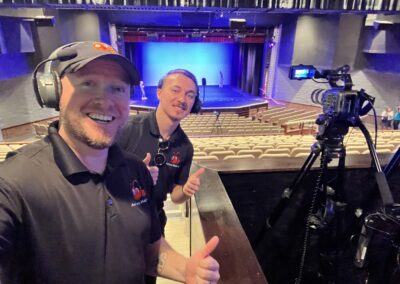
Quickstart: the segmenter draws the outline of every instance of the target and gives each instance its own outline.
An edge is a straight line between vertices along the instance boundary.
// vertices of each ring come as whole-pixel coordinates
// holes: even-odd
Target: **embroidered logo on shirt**
[[[180,152],[173,152],[173,154],[171,158],[170,163],[166,163],[169,165],[175,167],[179,167],[179,165],[181,161],[180,156]]]
[[[133,201],[131,205],[132,207],[135,206],[142,204],[148,201],[148,200],[146,197],[146,193],[144,189],[139,183],[137,180],[133,180],[135,181],[131,182],[131,188],[133,196]]]

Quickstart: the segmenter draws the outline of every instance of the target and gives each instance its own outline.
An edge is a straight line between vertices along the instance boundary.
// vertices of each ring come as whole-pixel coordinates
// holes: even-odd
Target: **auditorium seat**
[[[348,151],[346,149],[346,155],[359,155],[362,153],[356,150],[352,150]]]
[[[248,150],[239,150],[237,153],[237,155],[253,155],[257,158],[262,154],[263,154],[263,151],[259,149],[253,150],[255,149],[252,149]]]
[[[265,152],[265,154],[288,154],[286,155],[290,156],[290,149],[288,148],[280,148],[278,149],[267,149]]]
[[[194,154],[194,156],[207,156],[208,154],[206,152],[200,151],[195,151]]]
[[[247,154],[249,155],[229,155],[224,158],[223,161],[233,160],[250,159],[255,159],[255,156],[253,155]]]
[[[224,151],[225,149],[224,147],[218,146],[207,146],[202,149],[202,150],[207,153],[209,154],[213,151]]]
[[[379,143],[378,141],[376,149],[378,150],[379,149],[390,149],[392,151],[395,147],[395,145],[390,143]]]
[[[297,157],[295,158],[300,157],[307,157],[309,156],[311,152],[309,150],[308,154],[307,152],[300,152],[294,155],[291,154],[290,156],[293,157]]]
[[[302,153],[306,153],[308,155],[311,151],[311,147],[296,147],[291,150],[290,154],[292,157],[296,157],[297,154]]]
[[[209,156],[194,156],[193,159],[195,161],[218,161],[218,157],[214,156],[213,156],[207,155]]]
[[[385,153],[389,154],[392,153],[392,150],[388,148],[380,148],[376,149],[376,152],[379,154],[387,154]],[[369,154],[369,150],[364,150],[366,151],[362,152],[362,154]]]
[[[2,152],[0,152],[0,162],[5,160],[5,158],[7,154],[8,153]]]
[[[346,151],[347,154],[350,151],[359,151],[357,152],[362,153],[367,150],[368,150],[368,146],[367,145],[355,146],[352,145],[350,146],[345,147]]]
[[[12,143],[11,145],[11,142],[8,146],[13,150],[16,150],[26,145],[28,143]]]
[[[6,153],[10,151],[12,151],[12,149],[6,144],[0,144],[0,152],[4,152]]]
[[[290,157],[290,155],[289,154],[281,153],[265,153],[261,155],[257,158],[261,159],[263,158],[278,157]]]
[[[236,153],[241,150],[250,150],[250,146],[246,145],[235,145],[237,146],[232,146],[227,149],[230,150],[231,150],[235,152]]]
[[[279,149],[283,148],[287,148],[291,149],[297,146],[297,142],[292,142],[290,143],[284,142],[280,143],[276,143],[276,148]]]
[[[223,160],[226,156],[233,155],[235,155],[235,152],[231,150],[226,150],[222,151],[213,151],[208,154],[214,156],[218,157],[219,160]]]

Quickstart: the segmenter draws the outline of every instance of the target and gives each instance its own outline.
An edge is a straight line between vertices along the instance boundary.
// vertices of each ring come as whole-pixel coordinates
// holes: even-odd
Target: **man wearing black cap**
[[[202,249],[189,259],[180,255],[170,248],[161,235],[152,199],[152,179],[143,162],[124,152],[113,143],[115,137],[128,118],[130,90],[133,85],[138,83],[139,77],[134,66],[106,44],[97,42],[79,42],[64,46],[52,54],[50,62],[46,67],[53,72],[54,82],[49,82],[46,77],[34,78],[35,91],[42,106],[60,108],[60,120],[49,127],[49,134],[44,139],[24,147],[0,165],[0,283],[143,283],[145,274],[158,275],[189,283],[196,283],[196,279],[206,282],[217,283],[219,276],[218,263],[209,255],[218,244],[218,238],[214,237]]]

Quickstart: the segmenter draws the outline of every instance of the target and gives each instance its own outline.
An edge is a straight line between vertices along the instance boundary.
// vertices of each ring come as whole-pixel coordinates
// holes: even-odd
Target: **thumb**
[[[211,254],[216,248],[219,242],[219,237],[215,236],[211,238],[204,247],[197,252],[197,254],[203,258],[204,258]]]
[[[193,172],[192,177],[200,177],[203,173],[204,175],[205,169],[203,168],[198,169],[194,174]]]
[[[150,153],[146,153],[146,156],[143,161],[146,165],[146,166],[150,166],[149,165],[151,158],[151,154]]]

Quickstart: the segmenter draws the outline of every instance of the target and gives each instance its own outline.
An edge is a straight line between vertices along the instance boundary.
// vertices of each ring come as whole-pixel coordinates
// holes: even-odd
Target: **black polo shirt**
[[[179,125],[169,138],[169,148],[163,152],[166,157],[166,164],[160,167],[158,180],[154,190],[154,199],[156,200],[158,209],[161,209],[168,193],[172,191],[174,184],[183,185],[187,181],[193,156],[193,146],[189,139]],[[127,151],[136,155],[141,159],[145,159],[146,153],[151,153],[152,159],[157,153],[160,134],[156,119],[155,110],[153,112],[131,116],[117,141],[120,146]],[[155,165],[153,158],[150,163],[151,167]]]
[[[139,160],[121,151],[118,146],[112,146],[109,150],[109,155],[105,172],[101,175],[89,172],[57,133],[57,128],[50,127],[48,137],[24,147],[15,155],[0,164],[0,283],[142,283],[145,272],[145,262],[144,258],[146,246],[160,238],[159,222],[150,198],[152,180],[144,164]]]

